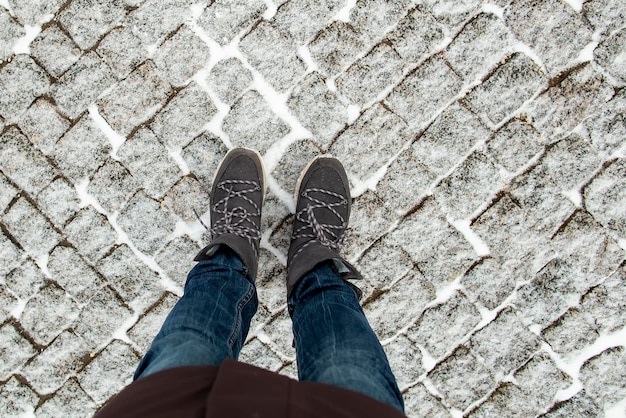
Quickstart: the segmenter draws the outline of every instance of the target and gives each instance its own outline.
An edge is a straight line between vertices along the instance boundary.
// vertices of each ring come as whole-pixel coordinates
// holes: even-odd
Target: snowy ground
[[[310,158],[326,152],[343,159],[353,186],[352,237],[344,252],[364,272],[364,309],[384,345],[405,397],[408,416],[626,416],[626,55],[626,3],[622,0],[416,0],[412,1],[150,0],[0,0],[0,416],[89,416],[126,383],[166,315],[179,296],[194,253],[209,239],[193,212],[206,213],[213,170],[228,148],[239,144],[260,150],[270,173],[258,287],[261,304],[240,359],[294,377],[296,373],[284,287],[286,253],[294,202],[291,194],[298,173]]]

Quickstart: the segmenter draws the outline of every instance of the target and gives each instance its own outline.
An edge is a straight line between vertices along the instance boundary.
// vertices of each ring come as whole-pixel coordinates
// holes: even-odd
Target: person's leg
[[[248,332],[250,322],[257,309],[258,301],[253,279],[239,257],[228,247],[222,246],[211,259],[199,262],[189,273],[185,287],[184,294],[169,314],[149,350],[141,361],[135,373],[135,380],[162,370],[189,365],[218,365],[226,358],[237,359]]]
[[[322,264],[304,276],[292,292],[289,301],[289,309],[292,317],[296,348],[299,379],[305,381],[312,381],[334,385],[361,393],[393,406],[404,413],[403,398],[390,367],[385,353],[377,337],[368,322],[360,306],[356,293],[342,278],[331,261]]]
[[[212,240],[194,259],[199,262],[189,273],[183,296],[170,313],[136,371],[135,380],[165,369],[189,365],[218,365],[226,358],[237,358],[247,335],[251,319],[256,311],[258,304],[254,281],[257,272],[260,237],[261,210],[265,187],[265,177],[262,159],[256,151],[240,148],[236,148],[229,151],[218,167],[210,192],[210,207]]]

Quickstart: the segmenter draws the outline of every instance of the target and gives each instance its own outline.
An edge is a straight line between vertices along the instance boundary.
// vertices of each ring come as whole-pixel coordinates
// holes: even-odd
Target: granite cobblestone
[[[320,1],[308,0],[104,0],[6,0],[0,5],[0,416],[70,417],[91,415],[130,380],[135,366],[181,293],[195,253],[211,239],[194,212],[208,225],[208,195],[216,167],[229,148],[238,144],[262,151],[268,176],[257,287],[260,304],[240,359],[294,378],[297,373],[284,285],[286,256],[293,217],[293,189],[300,171],[314,156],[331,154],[343,160],[354,192],[350,232],[343,254],[364,273],[362,306],[384,347],[405,398],[407,416],[608,416],[622,410],[626,398],[624,369],[626,200],[624,59],[626,7],[622,0],[547,1],[520,0]]]

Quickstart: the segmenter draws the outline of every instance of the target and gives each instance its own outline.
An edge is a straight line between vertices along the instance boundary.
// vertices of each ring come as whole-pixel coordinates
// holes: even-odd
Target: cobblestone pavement
[[[311,157],[327,153],[340,157],[349,172],[354,194],[353,232],[344,252],[365,274],[363,307],[387,352],[406,400],[408,416],[550,416],[626,416],[626,54],[626,3],[622,0],[416,0],[412,1],[214,0],[0,0],[0,416],[88,417],[130,380],[134,367],[180,294],[193,255],[209,239],[193,209],[208,223],[208,192],[216,165],[230,146],[243,145],[262,151],[270,175],[258,283],[261,304],[240,359],[291,376],[297,375],[284,289],[286,252],[294,204],[292,193],[297,174]]]

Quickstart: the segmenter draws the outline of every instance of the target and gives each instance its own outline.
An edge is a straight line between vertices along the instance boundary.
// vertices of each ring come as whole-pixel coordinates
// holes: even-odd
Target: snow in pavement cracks
[[[242,353],[242,360],[295,377],[295,360],[284,293],[285,262],[294,207],[293,188],[299,171],[316,155],[330,154],[341,158],[348,172],[354,200],[346,256],[362,270],[363,308],[388,355],[405,398],[408,416],[600,415],[625,416],[626,252],[626,139],[623,53],[626,9],[622,0],[550,1],[538,5],[528,0],[295,1],[106,0],[93,7],[83,0],[23,2],[0,0],[0,365],[0,416],[82,416],[94,411],[124,385],[181,292],[194,255],[210,238],[202,224],[209,224],[208,196],[215,167],[231,146],[248,146],[262,152],[268,175],[258,287],[261,304]]]

